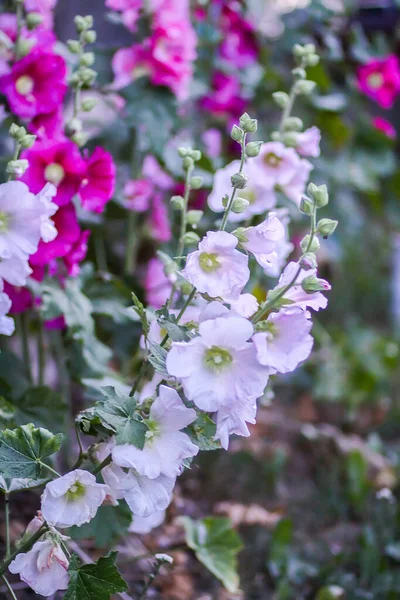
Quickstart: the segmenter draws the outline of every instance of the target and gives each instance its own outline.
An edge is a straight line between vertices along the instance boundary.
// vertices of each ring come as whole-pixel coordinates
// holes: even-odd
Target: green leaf
[[[62,434],[55,435],[46,429],[42,428],[37,428],[31,423],[12,430],[8,429],[0,433],[0,474],[5,478],[23,478],[36,479],[40,478],[43,470],[43,462],[50,456],[59,450],[63,438]]]
[[[166,363],[167,351],[161,345],[154,343],[150,343],[150,355],[148,359],[156,371],[163,376],[168,378],[169,374],[166,367]]]
[[[220,449],[221,445],[219,441],[215,441],[214,439],[216,431],[216,425],[206,413],[199,413],[199,414],[195,422],[188,427],[186,431],[196,445],[203,451],[210,451]]]
[[[162,308],[156,311],[158,318],[158,323],[162,329],[167,333],[172,340],[177,342],[186,341],[190,340],[189,332],[187,327],[178,323],[177,322],[177,317],[174,315],[169,313],[166,307],[162,307]]]
[[[268,565],[274,577],[278,577],[285,571],[285,567],[288,559],[289,551],[293,537],[293,522],[289,519],[281,519],[278,523],[273,533],[269,553],[269,558]]]
[[[114,387],[106,387],[101,389],[105,397],[103,401],[97,403],[95,407],[95,413],[101,420],[103,425],[114,431],[117,444],[132,444],[138,448],[142,449],[144,445],[147,428],[145,424],[139,421],[140,417],[136,411],[137,403],[135,399],[116,391]]]
[[[100,506],[95,516],[90,522],[78,527],[73,527],[69,529],[68,534],[74,539],[88,539],[93,540],[96,548],[108,548],[126,534],[132,521],[132,514],[129,508],[121,499],[118,506],[112,506],[106,505]]]
[[[74,554],[71,556],[69,568],[70,580],[67,591],[64,596],[64,600],[109,600],[113,594],[124,592],[128,589],[126,584],[115,565],[115,560],[118,552],[111,552],[106,556],[100,558],[96,563],[80,566],[79,558]]]
[[[15,420],[17,425],[22,425],[34,421],[37,426],[65,431],[66,404],[61,394],[57,393],[47,386],[41,386],[28,389],[22,398],[15,403]]]
[[[134,292],[132,292],[132,297],[134,305],[133,308],[138,316],[142,326],[143,335],[147,339],[150,328],[145,308],[143,304]]]
[[[208,517],[198,521],[194,521],[188,517],[183,517],[179,519],[184,527],[186,535],[186,544],[195,552],[197,559],[208,568],[223,584],[229,592],[234,593],[238,591],[239,585],[239,577],[237,573],[237,555],[242,548],[242,543],[240,538],[236,531],[232,529],[229,519],[218,517]]]
[[[12,400],[20,398],[24,393],[28,387],[29,383],[25,375],[26,371],[25,366],[18,356],[9,351],[1,349],[0,358],[0,394],[7,398]]]

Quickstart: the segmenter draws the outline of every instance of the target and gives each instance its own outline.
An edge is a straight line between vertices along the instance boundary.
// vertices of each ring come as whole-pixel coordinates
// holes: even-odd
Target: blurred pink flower
[[[173,178],[164,171],[160,166],[158,162],[155,157],[151,155],[147,155],[144,160],[142,170],[143,176],[151,181],[155,186],[157,188],[161,190],[168,190],[172,188],[174,184]]]
[[[252,24],[248,21],[235,9],[239,5],[235,2],[224,4],[221,15],[221,20],[222,42],[219,50],[221,57],[230,63],[236,68],[242,68],[253,64],[257,59],[259,50]]]
[[[134,32],[136,29],[137,21],[139,17],[140,11],[143,5],[143,0],[106,0],[105,6],[111,9],[122,13],[122,20],[124,24],[130,31]]]
[[[37,193],[42,189],[46,182],[51,182],[57,187],[57,194],[53,201],[60,206],[67,204],[78,191],[86,172],[86,165],[80,154],[78,147],[71,140],[63,140],[61,141],[44,141],[36,142],[32,148],[23,152],[21,156],[29,161],[29,167],[21,180],[26,183],[33,193]]]
[[[24,312],[33,306],[33,297],[29,289],[25,287],[19,287],[11,285],[4,281],[4,291],[9,297],[12,302],[12,305],[10,310],[10,314],[18,314]]]
[[[201,103],[203,109],[217,115],[235,117],[240,115],[245,110],[246,101],[240,96],[241,92],[239,79],[234,75],[216,71],[214,74],[212,82],[212,91],[206,97],[202,98]]]
[[[62,108],[60,105],[57,109],[50,113],[46,114],[39,114],[31,120],[28,126],[29,131],[35,134],[40,139],[44,139],[55,140],[60,138],[63,136],[64,122]]]
[[[65,61],[60,55],[36,49],[14,64],[10,73],[0,77],[0,92],[5,95],[12,111],[18,116],[25,119],[31,119],[41,113],[47,114],[53,112],[62,102],[67,91],[66,76],[66,66]]]
[[[80,271],[80,263],[86,258],[88,247],[88,241],[91,233],[90,230],[84,230],[80,232],[79,237],[73,245],[69,251],[63,258],[66,268],[67,266],[68,275],[72,277],[76,277]]]
[[[397,135],[396,129],[394,127],[390,122],[385,119],[381,117],[375,117],[372,121],[373,126],[378,130],[384,133],[388,138],[392,139],[396,139]]]
[[[206,152],[209,157],[213,158],[217,158],[220,156],[222,148],[222,135],[219,130],[214,128],[210,128],[203,133],[201,137],[202,141],[206,148]]]
[[[153,184],[146,179],[139,179],[137,180],[129,180],[124,187],[124,196],[125,200],[124,204],[127,209],[137,212],[144,212],[148,210],[150,206],[150,202],[154,189]]]
[[[357,75],[359,89],[374,100],[381,106],[386,109],[391,108],[396,98],[400,91],[400,68],[398,58],[394,55],[390,55],[382,59],[375,59],[364,65],[358,68]]]
[[[303,132],[298,134],[298,143],[296,149],[299,154],[304,157],[318,157],[320,154],[320,149],[321,133],[318,127],[314,126],[307,129]]]
[[[141,44],[137,44],[127,48],[121,48],[115,53],[112,62],[112,66],[114,74],[114,78],[113,87],[116,89],[121,89],[131,84],[136,79],[139,77],[150,73],[150,59],[148,43]]]
[[[53,11],[57,3],[57,0],[25,0],[25,8],[27,12],[37,12],[41,14],[43,18],[43,25],[48,28],[52,28],[53,24]]]
[[[101,147],[96,147],[91,155],[86,162],[86,170],[84,178],[79,189],[79,194],[83,208],[89,211],[93,211],[97,213],[102,213],[107,203],[111,198],[115,189],[116,169],[112,156]]]
[[[161,193],[155,193],[153,197],[152,208],[150,219],[150,224],[153,235],[156,240],[163,243],[170,241],[172,235],[168,213],[168,209],[166,204],[163,200]]]
[[[169,298],[172,288],[172,284],[165,273],[163,263],[157,258],[152,258],[147,265],[147,272],[144,281],[144,287],[146,294],[146,300],[149,305],[159,309]]]

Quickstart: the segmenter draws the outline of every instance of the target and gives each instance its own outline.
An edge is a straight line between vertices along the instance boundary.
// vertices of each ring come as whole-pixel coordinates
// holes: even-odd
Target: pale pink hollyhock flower
[[[327,298],[320,292],[308,293],[304,291],[300,283],[307,277],[316,275],[316,269],[312,269],[307,271],[301,270],[295,281],[294,285],[284,294],[284,298],[292,301],[290,308],[297,306],[302,308],[304,310],[311,308],[317,311],[326,308],[327,304]],[[283,288],[293,281],[298,269],[298,264],[295,262],[290,262],[284,270],[273,292]],[[332,288],[326,280],[319,280],[324,283],[324,288],[327,292]]]
[[[200,104],[204,110],[218,116],[222,116],[236,118],[245,111],[246,101],[242,98],[241,91],[241,86],[238,77],[233,74],[226,74],[220,71],[216,71],[212,79],[211,90],[206,96],[201,99]]]
[[[314,166],[306,159],[300,159],[297,166],[297,171],[287,183],[280,186],[281,191],[293,202],[298,206],[300,205],[302,195],[305,193],[307,182],[308,182],[310,173]]]
[[[92,520],[96,514],[98,509],[104,501],[107,495],[110,491],[107,485],[97,483],[94,475],[85,470],[77,469],[48,483],[42,495],[42,502],[41,509],[43,517],[49,525],[56,527],[65,528],[73,526],[80,526]]]
[[[139,474],[154,479],[162,475],[173,478],[180,474],[183,461],[198,454],[199,448],[191,442],[189,436],[181,431],[196,419],[196,411],[185,407],[177,392],[171,388],[161,385],[159,389],[159,395],[150,408],[149,418],[146,423],[148,427],[144,448],[141,450],[134,446],[126,444],[115,446],[112,451],[112,459],[118,466],[135,469]]]
[[[9,336],[14,333],[15,327],[14,320],[10,317],[7,316],[7,314],[11,308],[11,301],[8,295],[4,292],[0,292],[0,334]]]
[[[172,288],[173,283],[170,278],[168,278],[165,272],[163,263],[157,258],[152,258],[148,263],[146,275],[144,281],[144,285],[147,303],[154,308],[160,308],[169,298]]]
[[[41,511],[37,511],[37,513],[34,518],[30,521],[26,528],[25,533],[26,534],[30,535],[30,536],[36,533],[42,526],[44,524],[44,520]]]
[[[297,134],[298,136],[298,142],[296,148],[297,152],[304,157],[318,157],[320,154],[320,149],[321,133],[318,127],[314,126],[307,129],[303,132]]]
[[[188,342],[173,342],[167,357],[167,372],[181,383],[186,397],[202,410],[214,412],[225,406],[229,408],[237,398],[243,397],[254,400],[261,396],[268,381],[269,370],[261,366],[256,359],[256,351],[254,345],[248,341],[253,334],[253,326],[248,320],[226,311],[225,307],[214,302],[205,312],[212,318],[200,322],[199,335]],[[213,313],[222,315],[213,319]]]
[[[24,119],[31,119],[37,115],[42,113],[46,114],[51,113],[61,104],[67,91],[66,76],[66,67],[65,60],[60,56],[52,53],[36,49],[14,64],[10,73],[0,77],[0,92],[5,95],[13,113]]]
[[[245,293],[240,295],[239,299],[230,303],[231,308],[234,312],[243,317],[249,318],[258,310],[259,304],[257,300],[253,294]]]
[[[385,119],[380,117],[375,117],[372,122],[374,127],[378,130],[384,133],[388,138],[392,139],[396,139],[397,135],[397,131],[391,123]]]
[[[244,437],[248,437],[250,433],[246,424],[255,424],[256,420],[257,403],[254,399],[243,396],[233,398],[231,405],[221,407],[214,416],[214,421],[216,424],[216,432],[215,439],[220,441],[223,448],[227,450],[229,445],[229,439],[230,435],[235,434]]]
[[[247,186],[243,190],[239,190],[238,195],[249,202],[249,206],[242,213],[238,214],[231,211],[228,218],[230,222],[237,222],[246,220],[255,215],[262,214],[274,207],[276,202],[276,195],[272,187],[268,189],[261,185],[260,178],[262,175],[257,168],[253,166],[253,160],[246,165],[246,173],[249,179]],[[236,160],[222,168],[217,170],[214,176],[213,187],[208,198],[208,206],[215,212],[222,212],[225,210],[222,203],[223,197],[231,192],[232,186],[231,181],[231,177],[240,170],[240,161]]]
[[[263,330],[254,334],[253,341],[257,351],[257,358],[260,363],[282,374],[294,371],[299,364],[309,357],[313,344],[313,339],[310,333],[312,326],[311,316],[309,312],[303,310],[299,307],[292,308],[290,305],[286,309],[271,314],[263,325],[266,327]]]
[[[294,245],[289,241],[289,222],[290,224],[289,212],[287,208],[276,209],[275,214],[279,219],[284,228],[285,233],[283,238],[279,241],[278,241],[276,246],[277,262],[265,268],[264,270],[266,274],[271,277],[277,277],[281,274],[282,270],[286,264],[288,257],[294,249]]]
[[[203,132],[201,136],[202,141],[206,148],[206,152],[209,157],[213,158],[217,158],[221,155],[222,151],[222,134],[217,128],[211,128]]]
[[[79,189],[79,196],[81,200],[82,206],[85,210],[101,213],[103,212],[107,203],[111,198],[114,192],[116,175],[116,168],[112,156],[101,147],[96,147],[91,156],[86,159],[86,170]]]
[[[86,165],[80,154],[78,147],[71,140],[53,141],[48,140],[37,142],[30,149],[26,150],[22,153],[21,157],[28,160],[30,166],[20,180],[27,184],[32,192],[38,193],[48,181],[57,187],[57,193],[53,201],[60,206],[67,204],[78,191],[86,172]]]
[[[66,590],[69,583],[69,578],[68,571],[69,561],[60,546],[51,539],[44,539],[46,540],[36,542],[28,553],[19,553],[14,560],[10,563],[9,568],[11,573],[20,575],[21,580],[25,582],[33,589],[35,593],[46,597],[51,596],[59,590]]]
[[[259,176],[260,184],[268,189],[272,189],[278,186],[283,187],[287,185],[298,172],[300,159],[298,155],[294,149],[286,147],[281,142],[275,141],[264,143],[259,154],[252,162],[259,170]]]
[[[7,259],[2,259],[0,262],[0,279],[5,282],[11,285],[20,286],[26,285],[26,281],[32,271],[28,263],[28,257],[24,258],[14,255]]]
[[[131,469],[124,470],[113,462],[102,470],[103,480],[109,487],[114,501],[124,498],[133,514],[142,517],[148,517],[157,512],[166,508],[171,502],[173,489],[175,485],[175,477],[169,477],[163,474],[155,478],[151,479]],[[104,460],[116,446],[112,440],[111,442],[98,445],[97,457],[99,461]]]
[[[170,190],[174,185],[174,179],[163,170],[158,162],[155,157],[151,155],[147,155],[143,162],[142,171],[143,177],[151,181],[151,182],[157,189],[165,191]]]
[[[121,48],[115,53],[112,61],[112,65],[114,76],[113,87],[118,90],[128,86],[139,77],[150,74],[151,70],[150,65],[149,43],[145,43],[143,44],[137,44],[127,48]]]
[[[136,180],[129,180],[124,187],[124,206],[129,210],[137,212],[146,212],[150,207],[150,203],[154,190],[153,184],[146,179],[140,179]]]
[[[122,20],[125,26],[132,32],[136,31],[136,27],[143,4],[143,0],[106,0],[106,7],[111,9],[122,13]]]
[[[278,262],[277,246],[281,243],[285,236],[285,231],[284,227],[275,213],[271,213],[263,222],[256,226],[245,229],[241,235],[248,241],[241,241],[241,245],[244,249],[253,254],[258,263],[264,268],[275,268]]]
[[[222,41],[219,50],[221,56],[225,61],[229,62],[236,68],[244,68],[256,62],[259,50],[255,35],[254,28],[250,22],[243,18],[239,11],[239,4],[234,3],[228,4],[225,3],[221,13],[221,21],[220,25],[222,32]]]
[[[208,232],[198,245],[198,250],[188,255],[185,267],[182,272],[182,276],[193,285],[202,293],[206,293],[212,297],[220,297],[227,301],[238,299],[250,276],[247,256],[236,249],[238,242],[237,238],[233,235],[224,231]]]
[[[168,242],[172,236],[172,232],[171,230],[167,204],[164,202],[161,194],[157,192],[153,195],[152,208],[150,218],[150,227],[154,238],[158,241],[162,243]]]
[[[368,63],[358,68],[357,73],[358,86],[361,91],[374,100],[381,106],[386,109],[391,108],[400,91],[400,68],[398,58],[394,55],[390,55],[381,59],[373,59]]]
[[[165,521],[166,511],[162,510],[152,514],[148,517],[144,517],[134,516],[133,521],[128,530],[130,533],[134,533],[144,535],[148,533],[157,527],[158,527]]]

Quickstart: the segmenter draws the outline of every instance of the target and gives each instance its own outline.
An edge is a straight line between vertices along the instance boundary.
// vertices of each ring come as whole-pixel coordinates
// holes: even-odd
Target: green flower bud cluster
[[[25,127],[17,125],[16,123],[12,123],[9,130],[9,134],[16,142],[13,160],[9,161],[6,167],[6,171],[9,175],[18,176],[18,177],[25,173],[29,165],[26,159],[19,160],[20,151],[23,149],[27,149],[32,147],[36,139],[35,135],[28,134]]]

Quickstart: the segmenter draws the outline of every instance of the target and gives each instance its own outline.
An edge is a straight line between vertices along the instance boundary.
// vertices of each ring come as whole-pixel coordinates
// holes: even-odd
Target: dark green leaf
[[[166,368],[166,362],[167,352],[161,345],[154,343],[150,343],[150,352],[149,361],[158,373],[165,377],[170,377]]]
[[[107,548],[127,533],[129,527],[132,521],[132,514],[128,506],[120,500],[119,505],[115,506],[104,505],[99,508],[95,516],[90,522],[78,527],[69,528],[68,535],[75,539],[92,539],[97,548]]]
[[[109,600],[113,594],[124,592],[128,589],[126,583],[121,576],[115,565],[115,560],[118,552],[111,552],[106,556],[100,558],[96,563],[80,566],[79,558],[75,554],[71,556],[69,568],[70,580],[68,588],[64,596],[64,600]]]
[[[219,441],[215,441],[214,439],[216,431],[216,425],[206,413],[200,413],[198,417],[194,423],[188,427],[186,432],[188,433],[194,443],[203,451],[210,451],[220,449],[221,445]]]
[[[278,523],[272,536],[269,554],[269,559],[268,564],[273,576],[278,577],[284,572],[289,552],[293,537],[293,522],[289,519],[281,519]]]
[[[101,420],[104,426],[109,428],[115,433],[115,437],[117,444],[131,444],[141,449],[144,445],[147,428],[145,424],[139,420],[140,418],[136,410],[137,406],[136,400],[130,397],[117,391],[112,387],[106,387],[102,389],[105,398],[104,401],[98,402],[95,407],[95,413]]]
[[[61,395],[50,388],[45,386],[28,389],[20,401],[16,401],[15,419],[17,425],[22,425],[34,421],[36,425],[50,429],[57,429],[63,431],[65,427],[66,405],[65,401]]]
[[[50,431],[42,428],[36,428],[32,423],[12,430],[7,429],[0,433],[0,474],[5,478],[22,478],[37,479],[41,477],[43,469],[42,462],[47,458],[59,450],[63,438],[62,434],[53,435]]]

